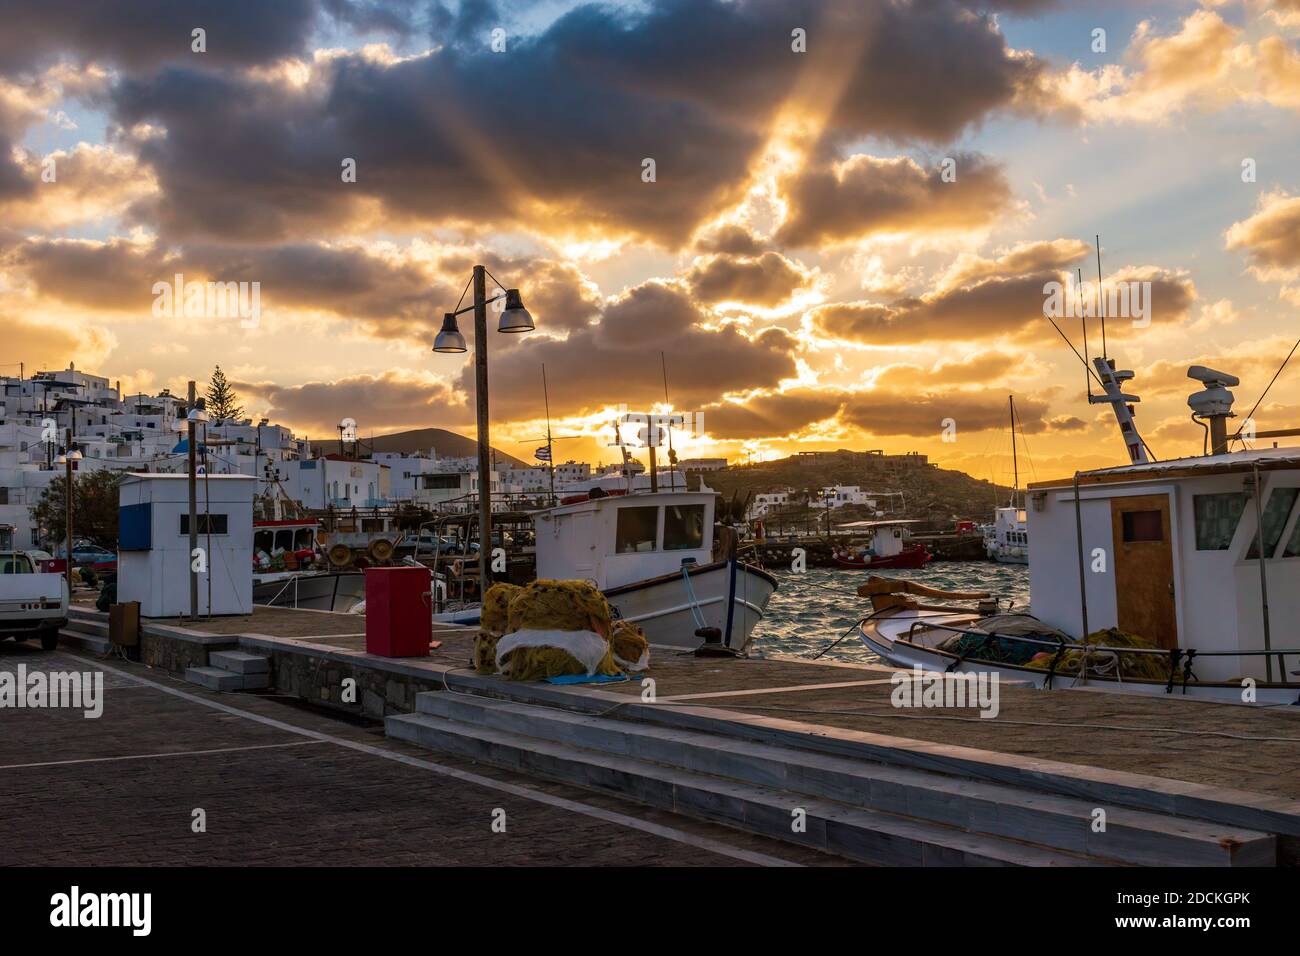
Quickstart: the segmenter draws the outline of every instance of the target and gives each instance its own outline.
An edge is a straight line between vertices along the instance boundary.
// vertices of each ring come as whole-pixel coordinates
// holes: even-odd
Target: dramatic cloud
[[[695,266],[686,277],[694,295],[703,302],[712,303],[728,301],[767,307],[775,306],[787,300],[795,293],[807,287],[812,276],[799,264],[776,252],[767,252],[753,258],[714,256]]]
[[[703,407],[705,431],[713,438],[720,441],[749,439],[757,437],[777,438],[793,434],[815,423],[835,416],[846,402],[846,394],[838,390],[792,389],[785,392],[762,392],[746,396],[743,400],[720,402]]]
[[[1300,269],[1300,196],[1292,196],[1280,190],[1261,195],[1256,212],[1247,219],[1233,224],[1226,232],[1226,247],[1230,250],[1245,250],[1255,276],[1263,281],[1294,278]]]
[[[1069,277],[1051,269],[1024,275],[997,274],[962,285],[946,286],[926,294],[885,305],[866,302],[838,303],[816,307],[810,313],[814,328],[825,335],[869,345],[900,345],[926,341],[965,341],[1001,337],[1025,340],[1050,340],[1056,335],[1044,314],[1046,283],[1064,281]],[[1107,291],[1138,283],[1143,300],[1149,307],[1150,326],[1169,326],[1186,319],[1196,291],[1187,276],[1151,267],[1123,269],[1107,279]],[[1117,337],[1127,335],[1144,320],[1134,315],[1117,317],[1113,312],[1108,330]],[[1079,323],[1077,318],[1066,320],[1071,331]]]
[[[847,402],[841,418],[873,435],[888,436],[936,437],[942,432],[946,418],[955,422],[957,434],[1006,427],[1008,413],[1005,396],[980,393],[919,394],[906,389],[896,391],[877,389],[857,394]],[[1018,415],[1028,432],[1043,431],[1047,403],[1039,398],[1018,398],[1016,405]]]
[[[123,3],[87,3],[80,0],[7,0],[4,7],[4,30],[0,34],[0,70],[9,71],[43,65],[62,55],[108,62],[135,69],[202,56],[216,64],[247,64],[265,62],[302,50],[317,15],[312,0],[192,0],[129,0]],[[207,53],[191,53],[191,33],[197,26],[207,30]]]
[[[782,185],[792,213],[777,232],[777,240],[795,246],[810,246],[829,242],[848,241],[879,233],[964,231],[987,226],[1006,210],[1011,201],[1011,190],[1000,170],[981,157],[956,156],[955,181],[945,181],[940,166],[927,170],[906,157],[883,159],[865,155],[857,155],[832,166],[809,166]]]
[[[507,55],[493,53],[480,35],[458,38],[422,55],[397,56],[378,48],[325,54],[278,69],[215,73],[191,59],[122,81],[113,91],[115,118],[126,128],[150,122],[168,133],[140,144],[141,159],[154,167],[164,194],[135,211],[141,222],[157,223],[170,239],[201,235],[246,241],[276,239],[304,231],[428,223],[494,225],[557,235],[634,235],[677,246],[716,210],[738,199],[749,166],[783,108],[821,117],[819,136],[824,149],[868,134],[894,140],[947,141],[1036,83],[1040,68],[1031,55],[1010,51],[992,19],[945,0],[883,4],[700,0],[666,0],[630,9],[588,4],[568,11],[537,36],[510,37]],[[792,52],[788,23],[805,23],[812,37],[806,54]],[[356,160],[356,182],[341,182],[342,160]],[[970,203],[985,171],[970,169]]]
[[[360,375],[327,382],[312,382],[295,386],[281,386],[265,383],[234,383],[239,393],[263,404],[271,420],[289,424],[301,432],[322,437],[337,437],[336,424],[345,417],[353,417],[365,429],[368,423],[383,429],[424,427],[448,423],[447,407],[464,408],[447,383],[426,375],[394,369],[379,375]]]
[[[706,318],[684,290],[673,284],[652,281],[634,288],[608,305],[598,323],[570,332],[565,340],[532,335],[526,344],[499,351],[499,340],[523,336],[494,336],[489,366],[493,413],[513,417],[535,417],[539,411],[541,363],[546,364],[552,414],[579,414],[621,403],[638,410],[664,399],[659,352],[665,352],[674,405],[690,411],[718,400],[723,394],[765,387],[795,375],[797,344],[790,334],[776,327],[751,336],[729,323],[713,330],[701,326]],[[473,392],[473,367],[467,363],[462,374],[462,390]]]

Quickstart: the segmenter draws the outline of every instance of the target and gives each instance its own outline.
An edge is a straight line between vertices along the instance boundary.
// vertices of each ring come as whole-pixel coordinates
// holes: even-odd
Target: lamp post
[[[491,544],[491,506],[489,412],[487,358],[487,304],[504,299],[504,307],[498,327],[500,333],[518,333],[532,331],[535,327],[530,315],[524,306],[518,289],[509,289],[488,299],[486,292],[486,279],[490,274],[483,265],[475,265],[466,292],[472,285],[473,299],[470,305],[445,313],[442,327],[435,340],[433,351],[441,353],[462,353],[467,350],[464,338],[458,327],[457,316],[472,311],[474,315],[474,347],[476,394],[479,500],[480,548],[478,564],[480,595],[486,594]]]
[[[65,453],[59,456],[59,463],[66,465],[65,482],[65,540],[66,552],[65,571],[70,595],[73,588],[72,568],[73,564],[73,535],[72,528],[73,506],[73,476],[74,462],[82,459],[82,452],[72,449],[72,429],[68,428],[65,435]]]

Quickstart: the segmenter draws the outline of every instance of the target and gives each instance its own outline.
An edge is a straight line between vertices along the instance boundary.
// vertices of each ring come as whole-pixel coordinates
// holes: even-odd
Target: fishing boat
[[[615,495],[598,489],[589,494],[572,496],[556,507],[536,514],[537,573],[539,578],[590,580],[603,592],[620,617],[640,625],[652,645],[692,649],[711,642],[741,653],[747,646],[778,582],[771,574],[730,554],[714,552],[714,492],[666,491],[636,491]]]
[[[995,509],[993,523],[984,527],[984,541],[987,557],[998,562],[1027,565],[1029,561],[1028,525],[1019,487],[1018,470],[1018,451],[1016,441],[1016,415],[1013,396],[1009,396],[1010,426],[1012,443],[1013,487],[1009,505]]]
[[[894,520],[854,522],[840,527],[851,529],[870,529],[872,533],[870,544],[865,548],[848,548],[838,549],[833,552],[833,558],[840,568],[857,570],[920,569],[933,558],[923,544],[911,542],[907,525],[913,522]]]
[[[1300,618],[1300,447],[1230,450],[1226,424],[1232,414],[1234,376],[1193,365],[1187,375],[1205,387],[1188,399],[1195,421],[1207,429],[1205,455],[1156,462],[1133,422],[1132,407],[1140,399],[1121,390],[1134,373],[1116,369],[1114,360],[1098,356],[1093,362],[1104,393],[1093,400],[1112,404],[1131,463],[1028,484],[1028,522],[1035,543],[1030,567],[1031,612],[1000,610],[987,594],[942,592],[905,582],[874,578],[858,590],[874,607],[859,629],[865,645],[893,664],[949,672],[992,672],[1041,687],[1081,687],[1130,693],[1167,694],[1258,704],[1300,704],[1300,649],[1289,628],[1277,634],[1276,625]],[[937,602],[979,600],[978,608]],[[1282,437],[1300,432],[1288,429],[1255,437]]]

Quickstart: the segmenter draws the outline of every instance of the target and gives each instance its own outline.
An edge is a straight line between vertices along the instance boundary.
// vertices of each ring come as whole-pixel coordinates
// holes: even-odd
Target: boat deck
[[[897,709],[890,705],[894,668],[780,658],[699,658],[673,649],[652,648],[650,670],[628,682],[593,685],[545,685],[548,698],[560,703],[590,697],[641,700],[644,677],[653,678],[656,704],[667,707],[705,707],[750,722],[793,722],[812,736],[867,733],[956,748],[971,748],[1028,760],[1048,760],[1300,800],[1300,707],[1251,707],[1163,697],[1151,698],[1085,690],[1042,691],[1003,682],[1000,686],[1000,711],[995,718],[981,718],[975,709]],[[434,640],[441,643],[425,658],[385,658],[366,654],[362,617],[327,612],[257,607],[251,617],[223,618],[186,626],[209,635],[231,635],[277,655],[324,656],[356,668],[387,672],[438,686],[450,675],[473,675],[469,664],[475,629],[452,625],[435,625]],[[520,686],[493,676],[476,680],[500,683],[502,695]]]

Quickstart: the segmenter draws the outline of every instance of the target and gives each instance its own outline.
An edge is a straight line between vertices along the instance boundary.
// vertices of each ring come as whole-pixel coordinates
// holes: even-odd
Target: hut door
[[[1118,627],[1122,630],[1147,638],[1163,648],[1176,647],[1177,639],[1169,498],[1167,494],[1114,498],[1110,499]]]

